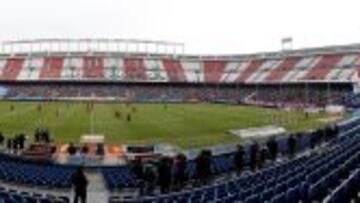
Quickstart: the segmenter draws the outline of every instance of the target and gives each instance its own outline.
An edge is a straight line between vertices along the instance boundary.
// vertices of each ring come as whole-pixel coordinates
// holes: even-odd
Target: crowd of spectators
[[[24,149],[25,147],[25,143],[27,139],[25,134],[21,133],[17,134],[11,138],[7,138],[6,146],[8,150],[8,152],[15,153]]]
[[[185,185],[188,178],[186,172],[187,164],[187,158],[184,154],[180,154],[173,158],[167,157],[163,157],[156,161],[145,162],[145,163],[138,159],[133,160],[130,164],[131,167],[136,180],[137,187],[139,187],[141,195],[145,194],[150,195],[154,193],[156,186],[159,186],[160,192],[163,193],[168,193],[171,191],[178,191],[182,189]]]
[[[273,85],[261,86],[257,88],[255,92],[251,98],[252,101],[257,102],[262,102],[270,104],[285,104],[296,105],[325,106],[329,104],[341,105],[346,104],[346,98],[352,91],[352,87],[348,85],[340,84],[290,84],[288,85]]]
[[[347,95],[353,91],[351,85],[339,84],[281,84],[275,85],[267,84],[259,85],[220,84],[216,85],[212,84],[191,84],[129,83],[33,83],[25,84],[7,84],[2,86],[7,89],[6,98],[17,98],[21,99],[26,98],[50,99],[73,98],[84,98],[95,97],[100,98],[109,97],[114,98],[120,101],[143,102],[226,102],[230,103],[249,102],[281,104],[288,104],[325,106],[327,104],[345,104],[345,100]]]
[[[200,151],[196,158],[192,160],[195,164],[195,174],[191,176],[186,169],[189,163],[188,159],[184,154],[180,154],[174,157],[163,157],[158,160],[144,161],[137,159],[130,163],[131,168],[136,180],[136,186],[140,189],[140,195],[153,195],[158,187],[161,194],[176,191],[181,191],[184,187],[189,186],[197,187],[211,184],[218,174],[214,174],[213,170],[212,159],[217,155],[213,155],[211,150],[204,149]],[[245,171],[250,172],[255,172],[260,170],[266,166],[282,159],[293,159],[298,152],[301,136],[310,136],[309,150],[313,148],[329,141],[339,134],[337,125],[330,125],[319,129],[309,134],[295,133],[287,135],[286,142],[286,152],[280,155],[280,144],[276,137],[271,137],[266,140],[260,141],[253,141],[248,145],[238,145],[236,151],[227,155],[230,160],[232,160],[233,175],[237,176],[241,176]]]

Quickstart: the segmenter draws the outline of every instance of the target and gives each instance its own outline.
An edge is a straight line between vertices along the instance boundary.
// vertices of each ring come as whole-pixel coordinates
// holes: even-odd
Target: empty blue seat
[[[278,194],[271,199],[271,203],[282,203],[286,202],[286,197],[285,193],[280,193],[282,194]]]
[[[255,194],[253,195],[252,195],[248,197],[245,199],[245,203],[261,203],[261,197],[260,199],[259,195]]]

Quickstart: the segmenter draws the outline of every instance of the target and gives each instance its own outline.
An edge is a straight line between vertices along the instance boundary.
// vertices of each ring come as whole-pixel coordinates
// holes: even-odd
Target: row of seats
[[[67,188],[71,187],[71,180],[72,176],[75,172],[75,168],[70,166],[64,166],[56,165],[49,163],[38,163],[27,161],[17,158],[9,157],[5,155],[0,155],[0,180],[8,182],[14,182],[22,184],[34,185],[48,187],[63,188]]]
[[[195,188],[189,191],[154,197],[143,198],[139,200],[129,200],[128,202],[150,203],[157,202],[179,202],[183,203],[194,202],[235,202],[237,201],[249,203],[272,202],[297,202],[302,201],[304,202],[316,200],[321,201],[328,195],[328,191],[335,188],[340,184],[340,180],[349,176],[349,174],[359,166],[360,160],[360,136],[355,133],[348,133],[348,135],[342,137],[340,141],[326,147],[320,152],[315,153],[292,160],[279,165],[267,168],[257,173],[210,185],[200,188]],[[116,202],[116,199],[110,199],[110,202]]]
[[[6,190],[5,188],[1,187],[0,188],[0,203],[70,203],[70,199],[68,197],[64,196],[56,196],[48,194],[42,195],[44,194],[36,193],[22,192],[12,189]]]
[[[360,169],[357,169],[340,185],[323,201],[326,203],[331,203],[346,202],[350,202],[352,198],[352,197],[356,196],[358,191],[357,191],[360,187]]]
[[[122,167],[105,167],[101,168],[101,173],[104,178],[106,185],[109,190],[112,190],[116,188],[133,187],[135,186],[135,181],[134,176],[131,170],[128,166],[124,166]]]
[[[276,82],[294,82],[306,80],[330,80],[350,82],[352,74],[356,72],[356,66],[360,58],[358,54],[344,54],[309,55],[305,56],[271,58],[267,59],[253,57],[253,58],[233,60],[223,59],[187,59],[186,57],[179,59],[168,58],[168,56],[151,59],[141,57],[137,57],[79,56],[74,57],[60,56],[39,56],[35,57],[17,56],[9,56],[8,58],[0,59],[0,78],[7,80],[48,80],[85,79],[129,81],[172,82],[186,82],[227,83],[240,82],[249,83]]]

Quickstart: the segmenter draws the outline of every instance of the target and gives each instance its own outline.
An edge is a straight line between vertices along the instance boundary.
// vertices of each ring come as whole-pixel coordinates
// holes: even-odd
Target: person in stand
[[[257,142],[255,141],[251,144],[250,149],[250,164],[249,162],[250,168],[253,171],[257,170],[256,169],[256,164],[258,152],[259,146]]]
[[[88,144],[87,146],[86,144],[82,146],[81,152],[83,155],[87,155],[89,153],[89,149]]]
[[[16,137],[12,139],[12,145],[13,153],[15,153],[15,155],[18,151],[19,143],[18,144],[18,140]]]
[[[40,142],[41,138],[40,140],[41,133],[39,128],[36,128],[34,135],[35,142]]]
[[[338,132],[337,125],[335,124],[333,125],[331,125],[327,126],[326,131],[326,141],[329,141],[337,136]]]
[[[13,144],[12,145],[13,139],[12,138],[8,138],[7,141],[7,148],[10,153],[12,152],[12,148]]]
[[[143,165],[141,161],[141,159],[136,159],[131,162],[131,168],[135,178],[136,185],[140,190],[140,195],[144,195],[144,170]]]
[[[325,134],[325,129],[320,129],[316,130],[318,131],[318,143],[316,144],[321,145],[321,143],[325,141],[325,136],[326,132]]]
[[[171,159],[167,157],[163,157],[160,161],[158,168],[158,180],[160,188],[160,192],[164,194],[164,193],[168,193],[170,190],[171,181],[172,175],[172,159]]]
[[[19,147],[19,149],[23,150],[25,146],[26,136],[22,133],[20,134],[19,134],[17,138]]]
[[[50,136],[49,132],[47,128],[44,128],[42,131],[42,135],[41,138],[42,136],[42,141],[46,143],[49,143],[50,141]]]
[[[96,155],[103,156],[105,155],[105,147],[103,143],[98,143],[97,146],[96,151]]]
[[[204,185],[208,183],[210,181],[211,177],[211,159],[212,155],[210,150],[203,150],[203,152],[202,150],[196,159],[195,158],[196,168],[196,176],[198,180],[200,185]]]
[[[310,136],[310,148],[313,149],[314,149],[316,145],[317,139],[318,136],[317,131],[312,132],[309,136]]]
[[[337,137],[339,134],[340,133],[339,128],[337,124],[335,124],[332,126],[333,132],[332,130],[333,136],[333,137]]]
[[[294,157],[296,148],[296,139],[294,135],[292,133],[288,139],[288,144],[289,154],[291,158]]]
[[[183,154],[178,154],[175,160],[175,169],[174,180],[175,190],[181,190],[185,185],[185,184],[187,177],[186,173],[187,163],[187,157]]]
[[[67,149],[68,154],[71,155],[75,155],[75,154],[77,150],[73,143],[70,143]]]
[[[244,149],[242,145],[238,145],[237,148],[237,150],[234,156],[234,159],[233,160],[235,169],[238,176],[241,174],[244,164],[244,153],[245,155]]]
[[[153,195],[155,186],[156,186],[156,182],[158,175],[155,167],[153,163],[146,163],[144,167],[144,175],[145,191],[146,195]]]
[[[258,153],[257,160],[257,167],[260,171],[262,169],[266,161],[267,156],[268,152],[268,150],[266,146],[262,146],[259,151]]]
[[[88,181],[83,171],[82,167],[79,167],[73,176],[71,182],[72,180],[72,184],[74,187],[75,194],[74,199],[74,203],[78,203],[80,199],[80,202],[82,203],[86,203]]]
[[[266,144],[269,151],[270,159],[273,161],[275,161],[277,157],[278,149],[278,144],[275,138],[276,137],[271,137],[267,142]]]
[[[4,143],[5,138],[2,132],[0,132],[0,145],[3,145]]]

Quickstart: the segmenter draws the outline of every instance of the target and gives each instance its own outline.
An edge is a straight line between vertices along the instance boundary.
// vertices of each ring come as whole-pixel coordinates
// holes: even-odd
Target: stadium
[[[360,45],[330,46],[326,47],[240,55],[186,55],[184,44],[171,42],[127,39],[39,39],[3,42],[0,61],[1,83],[1,140],[4,146],[1,157],[0,178],[3,185],[0,199],[4,202],[70,202],[73,197],[71,190],[73,178],[83,166],[90,183],[104,187],[89,193],[92,202],[301,202],[323,201],[328,202],[346,202],[357,198],[360,173],[358,166],[360,161],[358,127],[360,120],[356,117],[358,73],[360,62]]]
[[[320,203],[360,203],[360,47],[357,23],[359,3],[353,0],[339,1],[316,1],[254,0],[250,1],[132,0],[67,0],[57,1],[35,0],[27,1],[14,0],[1,2],[0,26],[0,203]]]

